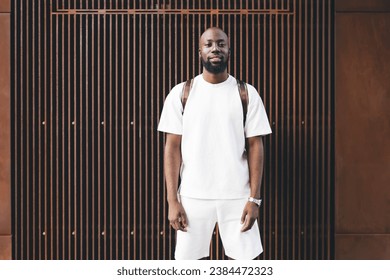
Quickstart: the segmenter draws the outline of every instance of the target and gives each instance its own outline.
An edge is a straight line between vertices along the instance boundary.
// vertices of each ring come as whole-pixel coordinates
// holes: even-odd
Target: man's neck
[[[224,82],[228,78],[228,74],[227,71],[222,72],[217,74],[211,73],[204,69],[202,75],[205,81],[210,82],[208,83],[216,84]]]

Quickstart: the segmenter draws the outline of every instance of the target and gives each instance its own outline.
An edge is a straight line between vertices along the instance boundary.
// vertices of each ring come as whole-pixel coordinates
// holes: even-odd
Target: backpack
[[[243,124],[245,128],[245,126],[247,111],[249,99],[248,95],[248,91],[246,83],[238,79],[236,79],[237,82],[238,92],[240,96],[241,101],[243,110]],[[182,94],[182,100],[183,112],[184,114],[184,109],[192,87],[193,79],[191,79],[186,81],[183,87]]]

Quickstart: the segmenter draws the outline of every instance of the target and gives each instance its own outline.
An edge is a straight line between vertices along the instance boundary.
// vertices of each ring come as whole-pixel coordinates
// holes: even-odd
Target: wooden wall
[[[10,168],[11,164],[10,135],[11,131],[10,92],[11,94],[10,75],[10,56],[11,38],[10,34],[11,28],[11,11],[10,0],[0,0],[0,84],[0,166],[0,259],[10,259],[12,250],[11,235],[11,175]]]
[[[329,259],[334,257],[334,64],[333,18],[334,4],[333,0],[255,1],[191,1],[191,6],[182,1],[82,1],[12,0],[11,72],[12,76],[11,122],[12,182],[12,256],[16,259],[169,259],[173,256],[174,233],[168,225],[162,162],[164,139],[156,130],[164,99],[173,85],[197,74],[201,71],[196,49],[198,38],[203,30],[212,25],[217,25],[225,29],[231,39],[232,57],[228,72],[254,85],[261,93],[274,133],[265,138],[266,159],[262,195],[264,203],[260,211],[260,226],[265,250],[262,259]],[[216,231],[211,248],[211,257],[217,260],[225,257]]]
[[[390,148],[389,144],[390,134],[390,31],[390,1],[357,1],[337,0],[336,5],[336,122],[336,246],[336,259],[390,259]]]

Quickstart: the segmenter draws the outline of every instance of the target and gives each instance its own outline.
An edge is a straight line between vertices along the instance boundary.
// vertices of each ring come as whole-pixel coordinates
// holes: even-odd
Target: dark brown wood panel
[[[0,235],[0,260],[8,260],[12,259],[12,236],[10,235]]]
[[[10,72],[10,48],[11,44],[10,27],[10,14],[5,12],[10,12],[9,5],[9,1],[2,1],[0,4],[0,28],[0,61],[2,62],[0,65],[0,146],[0,260],[12,259],[11,215],[11,154],[10,143],[11,131],[10,106],[9,106],[11,97]]]
[[[266,157],[262,194],[264,202],[260,215],[260,226],[265,250],[262,259],[333,259],[334,152],[333,29],[334,2],[330,0],[262,1],[78,1],[18,1],[12,2],[15,13],[13,40],[15,48],[12,57],[14,80],[12,105],[13,183],[13,257],[17,259],[168,259],[173,257],[175,235],[167,222],[167,209],[162,166],[164,138],[156,129],[165,97],[174,85],[198,74],[201,70],[197,52],[198,37],[207,27],[217,25],[226,30],[231,40],[232,55],[229,70],[231,74],[252,84],[258,89],[266,107],[274,134],[265,138]],[[211,249],[212,259],[225,259],[216,229]]]
[[[335,5],[336,12],[386,12],[390,11],[390,1],[386,0],[336,0]]]
[[[11,235],[11,169],[10,171],[11,163],[10,139],[11,135],[10,102],[11,98],[10,95],[11,91],[10,80],[10,47],[11,43],[10,38],[10,14],[0,14],[0,96],[0,176],[0,235]]]
[[[0,0],[0,13],[9,13],[11,12],[11,8],[10,1],[12,0]]]
[[[390,39],[388,35],[390,28],[390,18],[388,13],[356,13],[352,14],[338,13],[336,19],[336,134],[336,218],[337,254],[338,258],[348,258],[352,256],[347,249],[349,245],[352,251],[357,239],[353,236],[345,235],[339,237],[338,234],[360,234],[373,235],[364,238],[376,240],[387,240],[382,246],[365,247],[368,251],[359,250],[353,258],[374,258],[390,257],[389,251],[382,252],[383,248],[389,247],[388,236],[377,238],[377,234],[390,235],[390,191],[389,187],[390,177],[390,149],[388,142],[390,135],[390,71],[388,65],[390,58]]]
[[[346,234],[348,235],[340,234],[336,234],[336,259],[341,260],[389,260],[390,256],[390,234]]]

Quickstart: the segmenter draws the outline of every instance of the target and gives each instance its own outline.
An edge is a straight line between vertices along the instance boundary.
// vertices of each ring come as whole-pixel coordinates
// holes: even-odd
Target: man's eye
[[[222,43],[218,45],[221,47],[224,47],[226,45]]]

